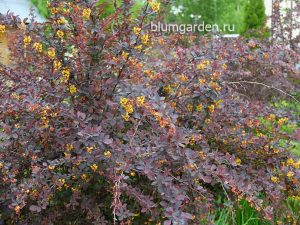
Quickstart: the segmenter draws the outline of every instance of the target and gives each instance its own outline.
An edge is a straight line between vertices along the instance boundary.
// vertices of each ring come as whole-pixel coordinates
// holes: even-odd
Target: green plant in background
[[[49,16],[49,12],[47,6],[47,1],[49,0],[31,0],[31,1],[37,8],[40,14],[46,18]]]
[[[178,0],[173,4],[168,7],[169,12],[166,18],[166,22],[185,23],[195,23],[199,24],[203,22],[206,24],[218,24],[220,28],[225,24],[234,25],[234,31],[225,30],[223,33],[242,33],[243,27],[244,7],[246,3],[246,0],[213,0],[215,1],[207,0],[198,1],[182,0]],[[201,15],[201,18],[197,17]]]
[[[263,0],[248,0],[247,4],[245,5],[244,22],[244,28],[243,33],[245,36],[266,37],[270,34],[267,33],[269,33],[266,27],[265,5]],[[252,31],[249,35],[248,31]]]

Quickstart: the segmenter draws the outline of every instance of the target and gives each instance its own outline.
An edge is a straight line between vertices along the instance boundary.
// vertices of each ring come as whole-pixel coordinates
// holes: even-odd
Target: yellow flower
[[[31,37],[29,36],[25,36],[23,42],[24,42],[24,46],[27,47],[31,42]]]
[[[5,25],[1,25],[0,23],[0,33],[4,33],[6,30],[6,26]]]
[[[277,183],[279,182],[279,178],[275,176],[272,176],[271,179],[272,182]]]
[[[127,60],[129,53],[123,51],[122,54],[122,58],[125,60]]]
[[[107,151],[104,152],[104,155],[106,158],[110,158],[111,156],[111,152],[107,150]]]
[[[130,116],[129,115],[127,112],[124,116],[123,114],[122,117],[125,121],[129,121]]]
[[[241,161],[242,162],[240,158],[237,158],[235,161],[235,162],[237,165],[241,165]]]
[[[2,162],[0,162],[0,168],[1,170],[4,166]]]
[[[203,107],[203,105],[201,103],[197,105],[196,108],[197,111],[201,111]]]
[[[55,58],[56,54],[55,49],[54,48],[50,48],[48,51],[48,54],[49,58],[53,60]]]
[[[65,81],[68,81],[70,76],[70,71],[68,67],[66,67],[62,70],[62,74]]]
[[[42,44],[37,42],[33,44],[33,48],[38,52],[41,53],[42,51]]]
[[[201,63],[197,65],[197,69],[202,70],[204,70],[206,68],[206,64],[202,63]]]
[[[58,12],[57,8],[53,7],[50,9],[51,14],[56,14]]]
[[[71,144],[66,144],[66,150],[69,151],[73,150],[74,148],[75,147]]]
[[[225,71],[227,69],[227,65],[225,64],[223,64],[222,67]]]
[[[69,88],[69,92],[73,95],[77,93],[77,89],[75,85],[70,85]]]
[[[267,120],[274,121],[276,117],[274,114],[270,114],[268,118],[269,119]]]
[[[142,45],[139,45],[134,48],[139,52],[141,52],[142,48]]]
[[[90,19],[91,11],[91,9],[90,8],[86,8],[85,10],[84,8],[82,15],[85,20],[86,20]]]
[[[164,89],[167,94],[169,94],[171,91],[172,90],[170,85],[167,85]]]
[[[160,7],[160,3],[156,2],[158,1],[153,1],[151,5],[153,12],[157,13],[159,11]]]
[[[129,114],[133,113],[134,109],[133,111],[133,106],[131,104],[127,104],[124,108],[127,113]]]
[[[215,106],[214,105],[210,105],[209,107],[208,105],[208,111],[212,113],[214,112],[215,108]]]
[[[204,79],[199,79],[199,84],[202,85],[206,83],[206,80]]]
[[[193,105],[192,104],[188,104],[187,107],[188,111],[191,112],[193,111]]]
[[[287,174],[287,175],[288,178],[292,178],[294,175],[295,174],[291,171],[290,170]]]
[[[17,207],[16,205],[14,209],[17,215],[18,213],[19,215],[21,208],[18,204]]]
[[[130,176],[134,177],[136,175],[135,172],[132,172],[131,171]]]
[[[58,24],[62,25],[66,23],[66,19],[63,17],[62,17],[58,19],[57,22]]]
[[[288,118],[280,118],[278,121],[278,123],[281,127],[287,120],[288,122]]]
[[[91,154],[94,148],[95,147],[86,147],[86,151],[90,154]]]
[[[134,34],[139,35],[141,31],[141,28],[137,27],[134,27],[133,30]]]
[[[63,184],[65,183],[65,179],[61,178],[57,180],[59,181],[57,182],[61,182],[59,183]]]
[[[87,180],[87,175],[86,174],[82,174],[81,177],[83,180]]]
[[[48,168],[50,170],[54,170],[55,168],[55,166],[53,165],[49,165]]]
[[[96,171],[98,168],[99,167],[95,164],[94,164],[91,166],[90,167],[95,173]]]
[[[57,71],[61,68],[62,64],[60,61],[55,60],[54,59],[53,66],[54,71]]]
[[[57,36],[62,39],[64,36],[64,32],[60,30],[59,29],[56,33]]]
[[[291,158],[287,160],[287,165],[290,166],[294,164],[294,160]]]
[[[148,45],[149,39],[149,35],[148,34],[144,34],[141,38],[142,43],[146,45],[147,43]]]
[[[124,107],[125,107],[125,106],[128,102],[129,101],[128,98],[121,98],[120,101],[121,106]]]
[[[139,96],[141,97],[137,97],[137,104],[138,106],[142,106],[143,105],[145,100],[145,96]]]

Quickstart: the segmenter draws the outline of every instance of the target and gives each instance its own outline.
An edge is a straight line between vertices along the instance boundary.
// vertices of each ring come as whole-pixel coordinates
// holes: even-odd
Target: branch
[[[300,101],[298,100],[292,95],[280,89],[273,86],[268,85],[263,83],[251,81],[237,81],[235,82],[228,82],[228,84],[239,84],[243,83],[252,84],[261,85],[270,89],[272,89],[277,90],[277,91],[282,93],[288,96],[298,103],[300,104]]]

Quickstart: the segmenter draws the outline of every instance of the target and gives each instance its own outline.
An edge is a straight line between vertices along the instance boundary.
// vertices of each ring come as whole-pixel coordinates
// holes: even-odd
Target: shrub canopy
[[[290,138],[279,128],[288,121],[284,115],[273,115],[273,110],[260,102],[245,98],[235,86],[248,86],[243,81],[250,77],[265,77],[274,76],[279,81],[283,70],[289,76],[295,76],[295,71],[289,64],[298,57],[294,52],[254,41],[234,40],[226,42],[216,39],[201,38],[196,42],[190,37],[170,36],[165,38],[148,32],[147,25],[161,5],[155,1],[147,2],[136,20],[130,16],[131,1],[126,0],[111,16],[101,19],[103,7],[88,1],[52,1],[50,5],[51,16],[45,24],[30,23],[26,27],[11,15],[0,18],[3,27],[16,26],[21,28],[10,45],[11,66],[0,65],[0,123],[1,127],[0,158],[0,198],[2,217],[12,224],[67,224],[76,222],[82,224],[129,224],[133,221],[139,223],[189,224],[210,223],[209,211],[215,208],[215,198],[222,193],[229,202],[244,198],[267,218],[272,221],[274,209],[283,209],[282,201],[288,195],[297,195],[299,190],[300,163],[286,150],[288,143],[284,146],[280,145],[280,140]],[[266,119],[273,129],[260,122],[260,118]],[[282,51],[286,54],[272,54]]]

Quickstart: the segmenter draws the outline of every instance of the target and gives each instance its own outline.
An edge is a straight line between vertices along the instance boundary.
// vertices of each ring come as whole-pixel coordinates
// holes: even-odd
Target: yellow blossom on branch
[[[57,36],[62,39],[64,36],[64,32],[60,30],[59,29],[56,33]]]
[[[279,178],[275,176],[272,176],[271,179],[272,182],[277,183],[279,182]]]
[[[145,45],[147,45],[149,41],[149,35],[148,34],[144,34],[141,38],[142,43]]]
[[[145,96],[141,96],[137,97],[137,104],[138,106],[142,106],[143,105],[145,100]]]
[[[48,51],[48,54],[49,58],[53,60],[55,58],[56,54],[55,49],[51,47]]]
[[[53,65],[54,72],[55,71],[57,71],[61,68],[62,64],[60,61],[56,60],[54,60]],[[69,78],[69,75],[68,76]]]
[[[241,165],[241,161],[242,163],[241,159],[237,158],[235,161],[235,162],[237,165]]]
[[[107,150],[107,151],[104,152],[104,155],[106,158],[110,158],[111,156],[111,152]]]
[[[85,10],[84,8],[82,15],[85,20],[86,20],[90,19],[91,13],[91,9],[90,8],[86,8]]]
[[[70,85],[69,88],[69,92],[73,95],[77,93],[77,89],[75,85]]]
[[[0,23],[0,33],[4,33],[6,30],[6,26],[5,25],[1,25]]]
[[[139,35],[141,31],[141,28],[137,27],[134,27],[133,30],[134,34]]]
[[[153,2],[152,0],[151,7],[154,13],[157,13],[159,11],[160,7],[160,3],[159,3],[155,0]]]
[[[122,56],[123,60],[127,60],[128,58],[129,53],[123,51],[122,54]]]
[[[33,48],[39,53],[43,52],[42,51],[42,44],[37,42],[36,42],[33,44]]]
[[[89,167],[95,172],[97,171],[98,167],[96,164],[94,164]]]
[[[25,36],[23,42],[24,42],[24,46],[27,47],[31,42],[31,37],[29,36]]]

